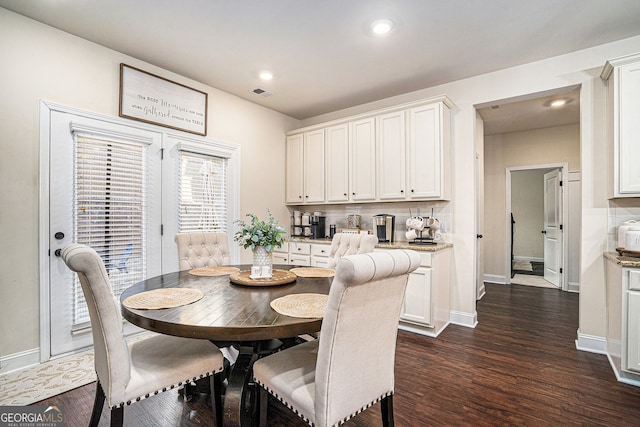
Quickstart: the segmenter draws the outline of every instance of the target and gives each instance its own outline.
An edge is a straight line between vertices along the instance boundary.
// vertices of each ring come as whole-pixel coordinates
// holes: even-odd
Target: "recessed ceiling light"
[[[379,35],[384,35],[389,33],[393,27],[393,22],[388,19],[378,19],[371,24],[371,29],[374,34]]]
[[[260,79],[267,81],[273,79],[273,73],[267,70],[263,71],[261,71],[259,75]]]
[[[552,101],[550,104],[551,107],[557,108],[562,106],[566,104],[567,102],[567,100],[563,99],[559,99]]]

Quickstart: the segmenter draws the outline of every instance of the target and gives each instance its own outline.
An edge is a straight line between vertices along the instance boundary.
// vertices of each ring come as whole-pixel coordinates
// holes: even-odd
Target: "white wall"
[[[229,94],[41,24],[0,8],[0,94],[0,204],[0,234],[2,242],[0,266],[0,357],[29,351],[39,346],[39,285],[38,264],[39,100],[45,100],[111,116],[118,116],[119,66],[122,62],[208,93],[208,137],[238,143],[241,147],[241,211],[265,215],[268,207],[283,223],[288,222],[289,213],[284,204],[284,131],[300,126],[298,121]],[[243,260],[250,260],[249,254],[243,253]]]
[[[606,86],[598,76],[606,60],[634,53],[640,52],[640,36],[491,73],[433,87],[304,120],[301,125],[306,126],[392,105],[445,94],[456,104],[452,112],[453,130],[453,198],[451,204],[453,227],[451,238],[454,244],[453,277],[451,296],[452,309],[459,319],[469,320],[475,316],[475,269],[476,257],[475,244],[476,226],[474,216],[475,197],[473,172],[474,152],[475,107],[498,100],[525,97],[531,94],[580,85],[581,124],[582,220],[580,318],[578,337],[593,337],[601,343],[606,331],[605,282],[602,252],[606,249],[607,231],[607,177],[609,173],[606,142]]]

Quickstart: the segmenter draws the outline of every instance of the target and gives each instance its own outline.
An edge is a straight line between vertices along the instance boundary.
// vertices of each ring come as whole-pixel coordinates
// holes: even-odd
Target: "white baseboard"
[[[585,334],[578,332],[577,337],[575,344],[577,349],[583,351],[600,354],[607,354],[607,345],[605,337],[596,336]]]
[[[579,282],[569,282],[568,285],[567,290],[568,292],[572,292],[579,293],[580,289],[580,285]]]
[[[36,348],[5,356],[0,359],[0,374],[4,374],[13,371],[24,368],[28,366],[35,365],[40,363],[40,348]]]
[[[514,261],[521,261],[540,262],[544,262],[544,258],[536,257],[530,257],[518,256],[514,256]]]
[[[473,313],[461,312],[450,310],[450,324],[453,324],[466,327],[475,328],[477,324],[477,313]]]
[[[498,275],[484,274],[483,279],[484,282],[500,284],[507,284],[506,277],[502,275]]]

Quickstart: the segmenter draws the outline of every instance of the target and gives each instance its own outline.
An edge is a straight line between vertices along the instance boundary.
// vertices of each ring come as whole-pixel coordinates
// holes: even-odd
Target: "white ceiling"
[[[302,119],[388,97],[629,37],[640,34],[640,0],[413,0],[140,0],[0,0],[0,6],[102,45],[297,118]],[[367,25],[380,16],[395,21],[393,32],[384,38],[370,36]],[[271,82],[261,82],[256,74],[263,69],[270,69],[276,76]],[[274,95],[263,97],[250,92],[257,87],[262,87]]]

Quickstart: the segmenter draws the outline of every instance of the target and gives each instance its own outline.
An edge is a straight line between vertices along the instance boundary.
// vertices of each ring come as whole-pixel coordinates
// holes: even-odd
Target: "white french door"
[[[161,274],[161,159],[162,133],[70,113],[51,110],[50,120],[49,199],[50,356],[63,354],[92,344],[89,319],[83,295],[76,274],[67,268],[57,251],[72,242],[85,244],[95,249],[103,259],[116,297],[129,286],[143,279]],[[128,324],[128,332],[134,331]]]
[[[559,288],[561,284],[561,272],[563,255],[562,215],[561,174],[561,170],[558,169],[544,174],[544,227],[543,231],[544,237],[544,279]]]

